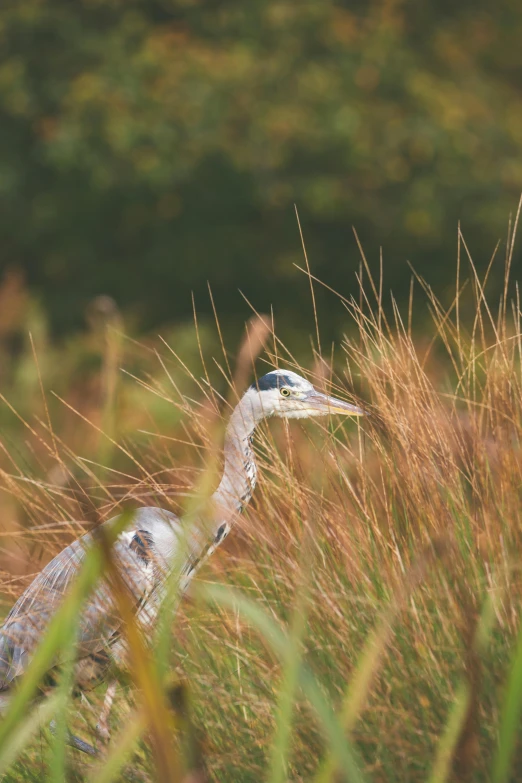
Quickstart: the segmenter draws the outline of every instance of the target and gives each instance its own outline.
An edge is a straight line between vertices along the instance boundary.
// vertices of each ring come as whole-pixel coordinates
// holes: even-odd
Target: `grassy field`
[[[28,705],[43,667],[59,646],[74,646],[74,621],[83,598],[112,563],[96,549],[0,728],[0,768],[7,781],[210,781],[248,783],[295,781],[516,781],[522,760],[518,739],[522,693],[522,636],[520,629],[522,338],[518,289],[509,279],[510,252],[504,264],[496,261],[488,274],[506,276],[505,294],[500,303],[487,302],[487,282],[459,268],[455,299],[444,309],[419,280],[416,288],[432,318],[429,336],[417,336],[409,314],[384,306],[379,284],[365,274],[357,303],[332,292],[332,306],[345,309],[347,335],[332,357],[312,319],[315,349],[305,369],[280,344],[268,321],[254,319],[236,355],[221,352],[218,328],[188,329],[138,343],[124,336],[119,313],[106,301],[95,302],[90,331],[69,344],[54,347],[45,336],[45,320],[14,280],[6,281],[2,295],[12,309],[2,323],[5,351],[1,389],[1,566],[6,610],[35,572],[80,531],[124,508],[154,503],[184,514],[215,483],[224,426],[230,406],[252,378],[252,357],[260,374],[277,365],[299,370],[319,386],[363,404],[369,415],[356,421],[267,422],[255,438],[260,473],[256,496],[224,545],[203,567],[174,618],[166,616],[150,653],[131,620],[127,629],[132,661],[130,683],[121,687],[112,713],[112,742],[96,762],[63,745],[65,722],[89,741],[104,690],[91,692],[83,702],[70,698],[71,667],[64,666],[59,689],[39,712]],[[32,337],[11,348],[9,335],[15,323],[29,324]],[[56,739],[44,729],[52,714],[61,716]]]

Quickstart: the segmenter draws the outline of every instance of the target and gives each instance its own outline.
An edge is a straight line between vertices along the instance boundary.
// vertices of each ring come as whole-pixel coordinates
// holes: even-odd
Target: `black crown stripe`
[[[296,382],[290,376],[273,372],[267,374],[259,379],[250,386],[250,389],[255,389],[261,391],[266,391],[280,388],[284,386],[293,387],[297,386]]]

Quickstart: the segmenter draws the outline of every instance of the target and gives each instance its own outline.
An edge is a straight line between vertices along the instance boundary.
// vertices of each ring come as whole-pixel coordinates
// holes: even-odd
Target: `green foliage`
[[[410,278],[406,258],[442,292],[451,280],[458,219],[480,266],[487,262],[521,188],[522,117],[518,86],[522,9],[513,1],[460,3],[457,9],[433,0],[422,5],[385,0],[349,4],[327,0],[197,3],[190,0],[81,0],[73,4],[60,0],[6,0],[0,10],[0,125],[0,224],[3,264],[22,268],[52,314],[53,327],[79,326],[85,305],[95,294],[108,293],[145,324],[186,320],[191,316],[190,291],[195,290],[200,313],[210,312],[205,283],[210,279],[227,332],[236,329],[247,311],[236,289],[241,288],[261,311],[274,304],[279,324],[289,329],[304,326],[308,288],[292,265],[302,257],[292,204],[298,205],[314,270],[325,281],[347,294],[360,261],[350,227],[355,224],[375,267],[378,247],[384,245],[388,278],[398,298],[406,296]],[[342,321],[333,319],[321,291],[317,294],[325,333],[339,334]]]

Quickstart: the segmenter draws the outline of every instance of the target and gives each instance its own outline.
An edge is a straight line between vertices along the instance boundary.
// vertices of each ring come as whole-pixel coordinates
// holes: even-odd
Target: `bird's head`
[[[338,414],[355,416],[364,415],[364,411],[356,406],[320,392],[304,378],[292,371],[278,369],[270,372],[253,383],[246,394],[254,407],[262,412],[263,416],[277,416],[283,418],[305,418],[333,414]]]

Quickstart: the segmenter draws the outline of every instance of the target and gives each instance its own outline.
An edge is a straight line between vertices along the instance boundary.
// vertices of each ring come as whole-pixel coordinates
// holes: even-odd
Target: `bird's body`
[[[64,549],[44,568],[14,605],[6,619],[0,633],[0,692],[8,690],[25,669],[45,630],[54,610],[59,606],[69,586],[81,567],[86,553],[93,542],[93,534],[87,533]],[[176,544],[183,532],[179,521],[173,513],[155,508],[141,508],[133,512],[130,526],[118,537],[112,549],[112,557],[121,574],[125,574],[125,580],[137,614],[142,613],[143,624],[147,621],[146,611],[152,596],[168,572],[168,562],[163,553],[175,550]],[[110,664],[110,651],[119,640],[122,622],[114,603],[109,585],[102,581],[87,601],[79,620],[77,648],[78,660],[76,682],[81,689],[87,689],[101,680]],[[117,521],[117,517],[104,523],[103,527],[109,527]]]
[[[223,477],[212,498],[211,511],[186,530],[179,518],[170,511],[152,507],[134,510],[130,523],[118,537],[112,549],[112,556],[122,575],[134,604],[134,610],[142,626],[147,629],[153,626],[162,598],[165,579],[175,565],[180,569],[179,592],[180,596],[201,564],[225,538],[238,515],[250,500],[256,484],[257,468],[251,441],[256,426],[264,418],[274,415],[287,418],[297,418],[334,413],[359,415],[363,412],[354,406],[317,392],[312,385],[295,373],[277,370],[266,375],[248,389],[232,413],[225,436]],[[39,574],[14,605],[0,630],[0,704],[8,702],[8,694],[26,669],[51,618],[59,606],[69,586],[81,567],[86,552],[93,541],[93,534],[87,533],[60,552]],[[105,678],[121,639],[122,621],[114,602],[109,584],[103,580],[86,602],[79,620],[75,681],[80,690],[88,689]],[[111,527],[117,517],[103,524]]]

